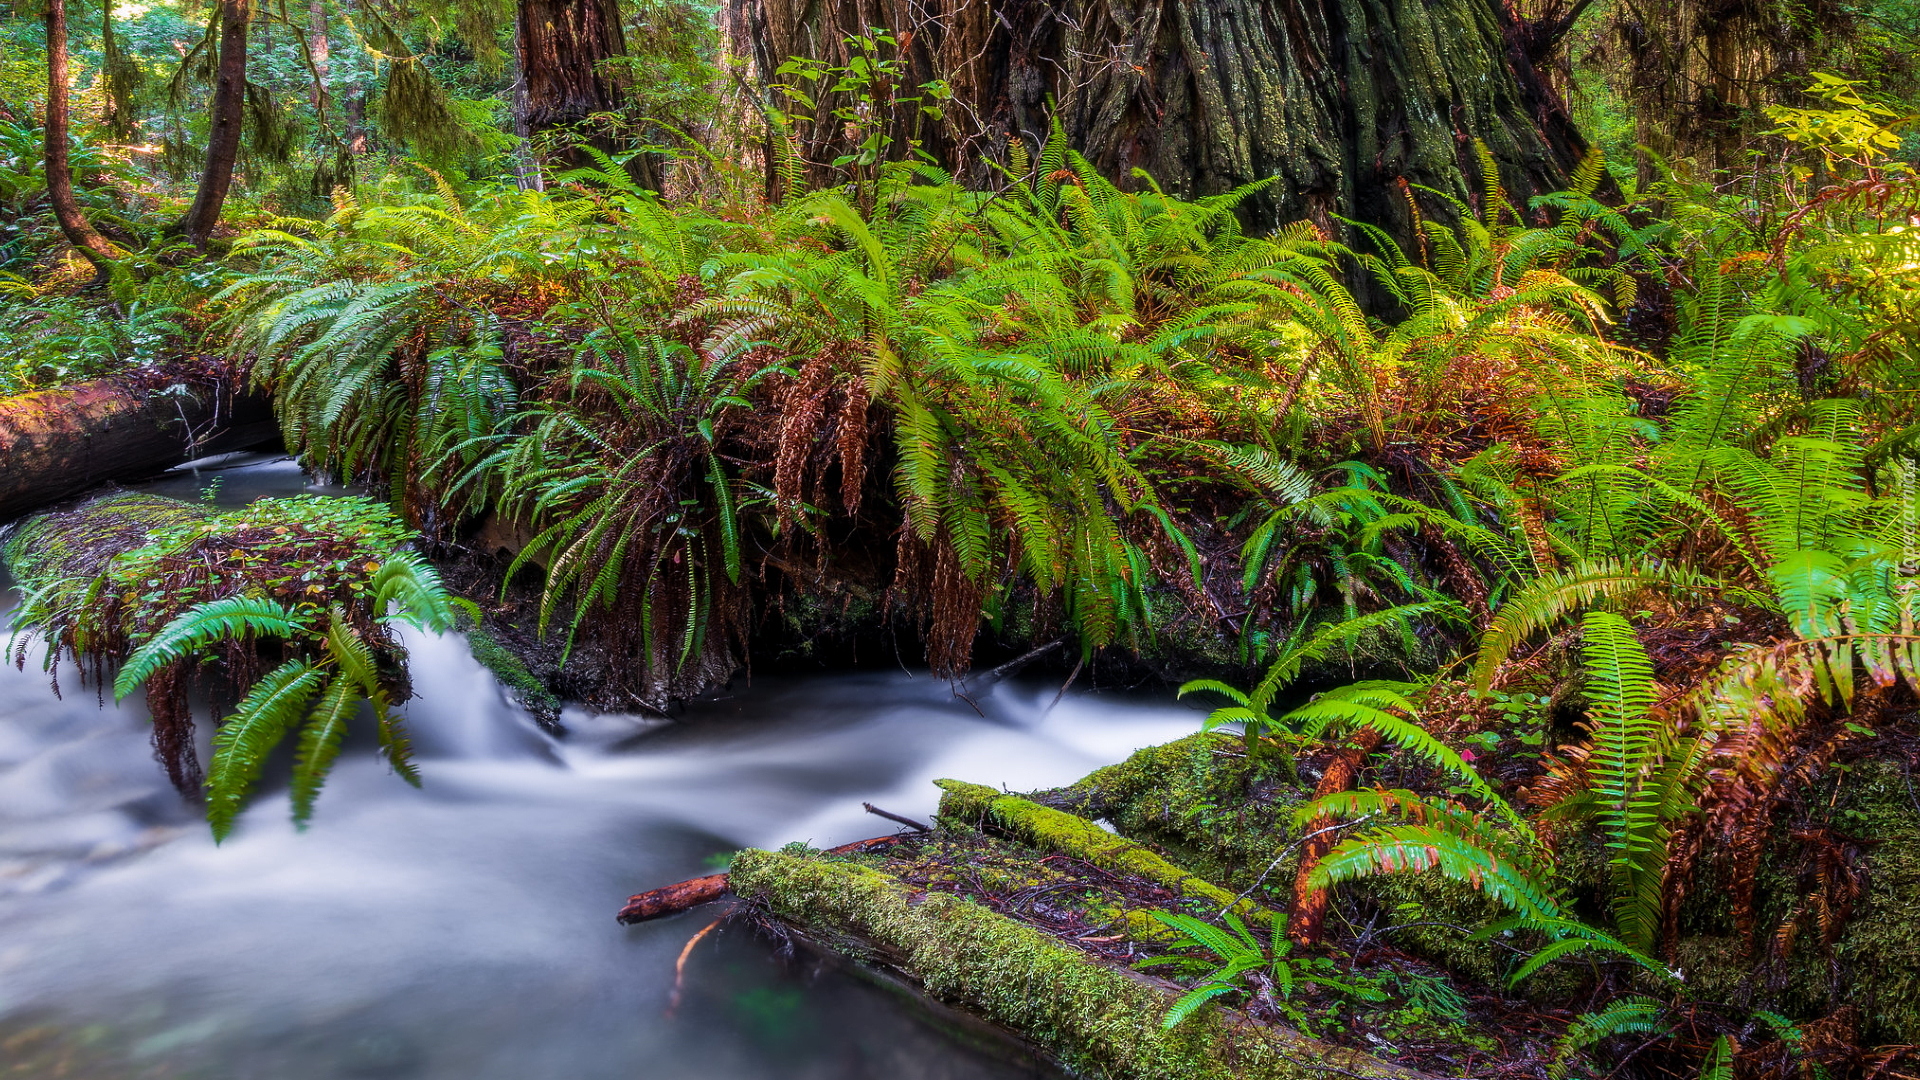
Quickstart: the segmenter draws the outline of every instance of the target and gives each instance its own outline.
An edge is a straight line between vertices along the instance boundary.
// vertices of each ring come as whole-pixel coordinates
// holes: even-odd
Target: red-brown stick
[[[681,912],[719,899],[731,891],[727,874],[714,874],[691,879],[631,896],[616,917],[620,923],[631,924]],[[857,841],[827,850],[826,854],[841,855],[856,854],[893,844],[902,838],[896,834]]]
[[[1287,921],[1287,937],[1299,945],[1310,946],[1319,940],[1329,903],[1328,890],[1310,887],[1311,872],[1336,842],[1329,829],[1334,820],[1324,815],[1309,824],[1306,830],[1309,836],[1302,853],[1296,877],[1294,901]],[[1348,789],[1353,786],[1360,768],[1382,737],[1372,729],[1363,729],[1355,735],[1353,744],[1338,751],[1329,763],[1314,794],[1316,800]]]

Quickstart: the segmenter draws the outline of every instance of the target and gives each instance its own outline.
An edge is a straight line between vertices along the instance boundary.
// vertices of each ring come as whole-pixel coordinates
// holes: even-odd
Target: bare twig
[[[866,812],[898,823],[923,833],[932,831],[930,826],[914,819],[892,813],[876,807],[868,802],[863,802],[862,806]]]

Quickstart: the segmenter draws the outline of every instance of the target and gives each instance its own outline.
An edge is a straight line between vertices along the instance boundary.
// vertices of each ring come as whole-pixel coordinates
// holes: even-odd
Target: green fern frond
[[[303,829],[312,817],[315,802],[345,738],[348,722],[364,699],[359,685],[350,678],[334,677],[328,683],[301,732],[292,774],[291,793],[294,823]]]
[[[1552,626],[1580,608],[1607,601],[1617,601],[1646,588],[1663,587],[1681,593],[1701,593],[1717,591],[1724,587],[1717,580],[1680,568],[1651,563],[1631,563],[1615,560],[1598,560],[1539,576],[1508,599],[1497,611],[1482,638],[1474,670],[1474,685],[1483,690],[1490,686],[1497,671],[1513,650],[1533,634]]]
[[[251,688],[214,735],[214,756],[207,775],[207,816],[217,843],[226,838],[269,753],[306,714],[308,704],[325,680],[324,673],[306,660],[291,660],[270,672]]]
[[[115,700],[125,698],[159,669],[215,642],[252,636],[295,637],[309,632],[307,621],[276,601],[247,597],[229,597],[199,604],[176,617],[131,652],[115,678]]]

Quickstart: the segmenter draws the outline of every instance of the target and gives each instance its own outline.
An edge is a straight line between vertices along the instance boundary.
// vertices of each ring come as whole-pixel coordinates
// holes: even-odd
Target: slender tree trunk
[[[626,54],[617,0],[520,0],[517,10],[516,34],[519,69],[526,102],[524,119],[529,132],[536,137],[550,131],[572,129],[579,141],[608,153],[617,148],[617,141],[603,130],[595,130],[586,122],[593,114],[618,111],[624,104],[624,78],[606,63]],[[556,147],[556,156],[576,167],[594,166],[593,160],[570,146]]]
[[[63,233],[72,245],[102,270],[118,253],[111,243],[91,226],[78,204],[73,187],[69,150],[70,97],[65,0],[46,0],[46,32],[49,75],[45,130],[45,172],[50,202]]]
[[[311,103],[317,114],[324,116],[327,105],[326,83],[330,67],[330,44],[328,19],[324,0],[311,0],[309,11],[308,50],[312,65],[314,80],[311,96]]]
[[[531,141],[532,131],[527,119],[529,107],[526,76],[521,67],[520,28],[516,20],[514,50],[515,80],[512,86],[510,103],[515,135],[519,140],[512,157],[518,187],[523,190],[545,191],[545,185],[539,160],[532,147]]]
[[[176,228],[196,245],[204,245],[217,224],[226,197],[231,186],[244,126],[248,40],[251,17],[251,0],[220,0],[221,24],[220,49],[211,109],[212,126],[205,163],[194,203]]]
[[[133,137],[136,125],[133,113],[133,96],[139,69],[122,53],[114,25],[114,0],[102,0],[101,34],[102,38],[102,71],[100,76],[106,100],[103,126],[113,140],[126,141]]]

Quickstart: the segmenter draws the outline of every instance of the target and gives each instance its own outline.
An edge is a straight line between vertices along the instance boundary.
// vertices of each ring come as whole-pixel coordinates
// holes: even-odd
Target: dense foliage
[[[1244,895],[1291,909],[1263,925],[1213,911],[1160,912],[1156,961],[1191,984],[1166,1024],[1225,1003],[1316,1026],[1361,1000],[1462,1020],[1460,997],[1430,974],[1357,975],[1358,953],[1389,931],[1442,925],[1481,954],[1489,994],[1553,993],[1581,1008],[1531,1075],[1881,1075],[1905,1048],[1865,1050],[1874,1021],[1806,1036],[1779,1009],[1822,1024],[1789,967],[1826,966],[1862,895],[1863,839],[1832,822],[1849,769],[1916,760],[1920,584],[1920,208],[1895,5],[1855,13],[1875,37],[1813,40],[1803,12],[1780,24],[1883,84],[1800,70],[1746,29],[1701,31],[1758,74],[1711,124],[1678,125],[1648,57],[1570,63],[1621,160],[1589,155],[1562,190],[1515,206],[1483,146],[1474,200],[1402,185],[1413,230],[1401,236],[1333,216],[1256,233],[1241,214],[1263,185],[1187,200],[1144,177],[1103,177],[1061,135],[1009,146],[971,186],[890,125],[890,111],[944,108],[950,87],[912,82],[891,37],[858,37],[845,64],[801,57],[779,71],[762,147],[701,119],[744,108],[713,80],[710,11],[642,3],[625,33],[653,27],[615,82],[635,107],[567,130],[516,130],[506,16],[460,8],[345,13],[317,0],[303,25],[278,8],[262,19],[237,189],[215,257],[175,234],[193,154],[215,122],[180,103],[214,77],[217,22],[161,5],[77,50],[95,81],[72,162],[82,208],[117,246],[112,258],[72,257],[48,216],[32,125],[0,123],[0,257],[10,277],[0,393],[217,357],[272,400],[288,449],[311,471],[367,486],[369,499],[268,501],[233,513],[133,495],[38,519],[11,537],[7,559],[29,588],[20,623],[126,695],[144,685],[162,761],[224,837],[274,745],[297,733],[294,816],[305,821],[349,721],[365,707],[397,772],[412,777],[393,706],[407,692],[396,624],[448,630],[454,606],[418,549],[485,581],[479,600],[532,599],[534,631],[597,704],[664,708],[733,678],[765,643],[872,633],[957,680],[982,656],[1068,646],[1069,663],[1141,663],[1222,702],[1205,727],[1234,729],[1244,781],[1193,816],[1268,813],[1270,864]],[[1691,990],[1681,948],[1704,934],[1726,942],[1742,988],[1711,999]],[[188,690],[197,675],[230,691],[208,777],[193,762]],[[1488,910],[1381,901],[1410,876],[1456,881]],[[839,124],[852,151],[833,162],[800,159],[797,124]],[[0,63],[0,107],[21,117],[32,72]],[[1666,127],[1677,162],[1633,150],[1622,132]],[[1624,10],[1594,8],[1588,41],[1625,35]],[[151,88],[175,37],[186,45],[164,101]],[[1535,30],[1589,7],[1540,4]],[[1642,32],[1669,33],[1685,13],[1658,11]]]
[[[226,836],[269,754],[286,735],[300,734],[291,790],[295,821],[304,823],[361,704],[369,704],[382,751],[398,774],[417,783],[404,726],[390,707],[407,696],[403,650],[393,632],[400,623],[438,632],[452,628],[453,609],[433,569],[407,548],[412,533],[379,504],[355,498],[308,497],[265,500],[228,512],[155,496],[119,495],[34,520],[7,539],[4,561],[27,587],[10,644],[15,663],[24,665],[37,636],[50,674],[64,657],[86,664],[98,676],[113,663],[116,699],[142,687],[153,719],[155,753],[182,794],[198,796],[203,779],[195,750],[192,691],[197,684],[234,696],[221,717],[205,786],[208,817],[217,839]]]

